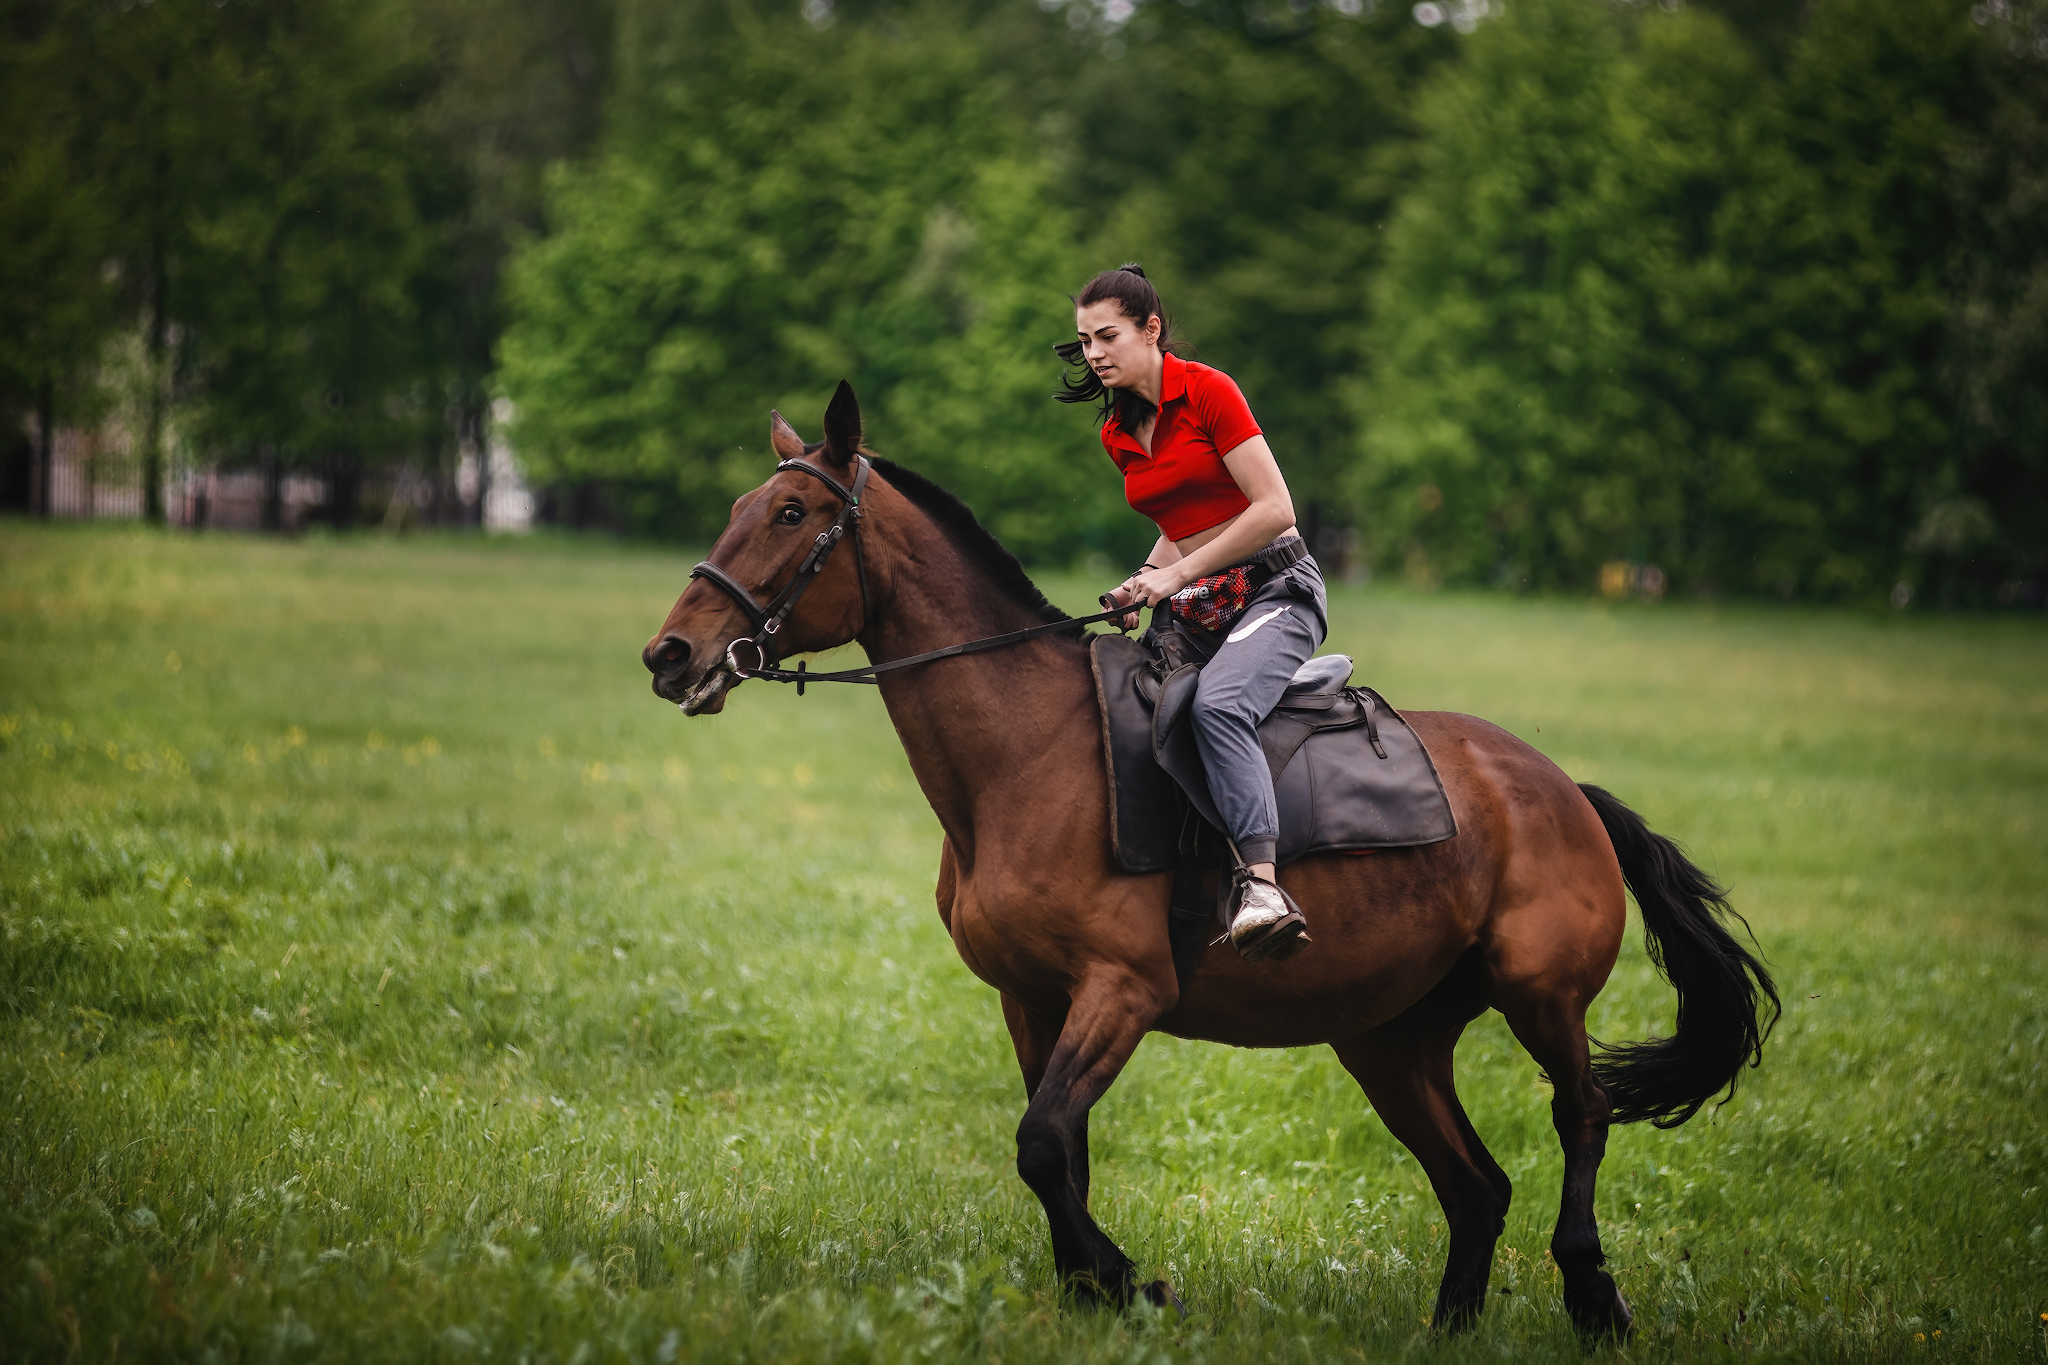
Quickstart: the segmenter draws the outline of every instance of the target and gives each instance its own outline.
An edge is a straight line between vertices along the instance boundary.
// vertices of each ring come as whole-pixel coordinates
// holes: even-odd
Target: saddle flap
[[[1153,754],[1151,704],[1140,695],[1137,682],[1154,677],[1139,643],[1122,635],[1104,635],[1090,639],[1090,657],[1102,721],[1102,737],[1109,788],[1112,850],[1121,869],[1132,874],[1173,870],[1179,863],[1180,814],[1173,781],[1159,765]]]
[[[1152,739],[1155,753],[1166,748],[1175,730],[1181,726],[1194,702],[1200,679],[1200,668],[1188,663],[1172,671],[1159,686],[1152,714]]]

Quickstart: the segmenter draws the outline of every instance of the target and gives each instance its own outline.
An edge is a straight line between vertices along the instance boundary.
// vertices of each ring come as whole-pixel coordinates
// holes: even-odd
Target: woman
[[[1256,730],[1326,634],[1326,596],[1320,572],[1298,533],[1286,482],[1237,385],[1224,373],[1176,356],[1158,295],[1140,267],[1129,265],[1097,275],[1075,300],[1078,341],[1058,348],[1083,373],[1066,381],[1061,401],[1102,403],[1102,445],[1124,475],[1127,500],[1162,532],[1146,562],[1108,597],[1112,605],[1152,606],[1171,600],[1173,624],[1204,662],[1191,717],[1213,799],[1240,863],[1229,929],[1230,940],[1247,959],[1285,958],[1308,942],[1301,912],[1275,881],[1278,821],[1271,775]]]

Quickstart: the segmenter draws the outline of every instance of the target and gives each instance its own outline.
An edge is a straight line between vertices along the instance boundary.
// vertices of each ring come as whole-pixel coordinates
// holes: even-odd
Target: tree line
[[[155,421],[216,456],[355,466],[441,460],[502,394],[530,478],[598,492],[621,525],[701,541],[766,468],[765,409],[811,423],[840,377],[857,384],[875,445],[954,487],[1026,559],[1126,558],[1148,541],[1081,411],[1051,403],[1071,291],[1102,266],[1144,260],[1199,358],[1233,373],[1255,406],[1318,543],[1419,582],[1583,590],[1614,562],[1653,566],[1673,589],[1836,599],[2041,600],[2048,565],[2048,19],[2032,1],[1490,0],[954,0],[484,0],[159,0],[150,7],[16,0],[0,87],[21,136],[0,152],[0,217],[9,245],[0,394],[18,409],[88,404],[115,337],[148,373]]]
[[[0,411],[8,415],[4,497],[17,506],[29,500],[53,427],[91,424],[117,412],[139,443],[148,515],[159,518],[163,467],[174,445],[196,460],[317,470],[329,476],[333,519],[347,524],[362,471],[379,466],[443,464],[487,422],[496,344],[506,322],[499,274],[518,233],[542,228],[544,167],[580,154],[597,138],[613,55],[610,4],[546,0],[0,0]]]

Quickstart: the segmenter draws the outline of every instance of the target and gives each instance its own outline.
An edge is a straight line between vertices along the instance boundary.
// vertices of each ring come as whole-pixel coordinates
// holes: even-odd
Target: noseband
[[[1134,606],[1112,607],[1099,614],[1050,622],[998,636],[952,645],[888,663],[830,673],[810,674],[802,660],[795,671],[780,669],[777,637],[783,624],[823,568],[826,559],[850,527],[862,600],[861,634],[871,614],[860,530],[863,516],[860,500],[870,473],[869,460],[858,455],[856,473],[850,488],[811,464],[796,459],[778,462],[777,472],[800,471],[820,480],[845,502],[832,526],[819,534],[792,578],[763,608],[749,591],[726,571],[707,560],[694,566],[689,577],[705,579],[731,597],[757,629],[755,635],[734,640],[727,645],[725,665],[737,678],[796,683],[799,696],[808,682],[876,683],[879,674],[936,660],[1000,647],[1044,635],[1120,618],[1138,610]],[[739,652],[751,649],[754,661],[743,664]]]
[[[776,467],[776,472],[799,471],[818,479],[842,499],[844,505],[831,526],[819,534],[791,580],[764,607],[756,603],[751,593],[728,573],[707,559],[692,568],[690,578],[703,578],[732,597],[756,628],[756,634],[732,641],[727,648],[725,661],[734,674],[744,678],[762,671],[773,671],[780,658],[777,637],[783,624],[820,573],[829,555],[851,527],[862,604],[861,631],[866,627],[870,610],[860,530],[863,515],[861,501],[872,468],[866,457],[856,455],[856,472],[850,488],[812,464],[796,459],[782,460]],[[741,646],[752,646],[757,661],[743,667],[736,655]]]

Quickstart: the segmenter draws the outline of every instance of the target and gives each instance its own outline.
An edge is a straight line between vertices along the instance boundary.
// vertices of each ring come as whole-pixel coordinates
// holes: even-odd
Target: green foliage
[[[2037,0],[1822,0],[1805,7],[1722,0],[1670,7],[1574,0],[1438,6],[1452,21],[1427,29],[1410,6],[1253,0],[694,1],[162,3],[115,11],[90,0],[11,0],[0,110],[20,133],[0,153],[0,407],[91,415],[96,376],[144,370],[146,427],[185,432],[199,458],[440,466],[483,433],[489,394],[513,398],[532,477],[606,495],[631,528],[705,538],[760,466],[765,409],[812,412],[842,377],[860,390],[876,447],[940,476],[1034,561],[1134,552],[1148,541],[1080,412],[1051,405],[1067,292],[1104,265],[1145,260],[1187,340],[1240,381],[1275,446],[1305,526],[1363,528],[1374,559],[1425,581],[1584,589],[1607,561],[1657,562],[1681,589],[1878,600],[1902,584],[1940,601],[2037,600],[2048,590],[2048,262],[2048,14]]]
[[[685,722],[649,694],[636,649],[683,583],[690,557],[571,542],[196,539],[8,525],[0,538],[0,1098],[0,1338],[11,1361],[130,1359],[1073,1360],[1588,1359],[1567,1325],[1546,1251],[1561,1173],[1545,1085],[1496,1015],[1477,1021],[1457,1050],[1464,1103],[1516,1189],[1477,1334],[1441,1345],[1423,1327],[1446,1247],[1430,1184],[1325,1049],[1263,1053],[1151,1038],[1093,1114],[1093,1211],[1147,1271],[1172,1276],[1193,1310],[1186,1322],[1063,1313],[1053,1297],[1043,1216],[1013,1169],[1022,1091],[995,997],[963,967],[929,900],[940,836],[872,689],[739,689],[721,716]],[[2044,634],[2034,620],[1948,620],[1668,604],[1652,610],[1339,588],[1331,636],[1395,702],[1483,713],[1628,799],[1733,887],[1786,993],[1788,1015],[1735,1103],[1672,1132],[1616,1130],[1601,1172],[1598,1211],[1610,1264],[1639,1315],[1630,1360],[2030,1358],[2048,1276],[2043,876]],[[1635,929],[1590,1024],[1608,1039],[1664,1032],[1674,1007]],[[1071,608],[1092,600],[1091,581],[1047,584]]]
[[[6,342],[0,342],[0,405],[16,407],[37,384],[71,379],[58,420],[91,419],[95,376],[128,333],[145,337],[155,429],[164,399],[176,404],[194,456],[243,460],[266,448],[282,462],[325,462],[343,477],[363,464],[431,460],[448,433],[443,401],[481,404],[495,318],[495,264],[519,221],[537,219],[538,161],[573,150],[590,133],[596,90],[564,91],[537,59],[593,67],[589,29],[604,52],[607,5],[578,2],[537,17],[510,3],[449,7],[417,0],[259,4],[177,0],[137,7],[25,2],[10,6],[8,41],[0,48],[10,128],[0,200]]]
[[[545,477],[609,479],[637,525],[702,534],[720,526],[731,493],[754,482],[756,464],[736,453],[756,437],[766,400],[813,410],[841,376],[856,382],[879,447],[947,480],[1027,558],[1062,558],[1081,548],[1138,550],[1151,531],[1120,504],[1116,479],[1077,412],[1047,403],[1058,373],[1048,347],[1070,332],[1064,294],[1105,264],[1142,257],[1162,284],[1182,330],[1243,381],[1307,507],[1327,497],[1346,458],[1346,417],[1329,381],[1352,365],[1359,300],[1398,179],[1405,92],[1448,43],[1395,16],[1368,23],[1325,12],[1274,18],[1228,5],[1148,9],[1112,53],[1088,23],[1034,24],[1015,6],[920,8],[915,18],[849,7],[822,33],[785,11],[741,5],[640,27],[604,163],[558,181],[552,235],[533,244],[523,261],[501,379],[521,406],[519,445]]]
[[[75,382],[92,360],[114,312],[114,296],[96,248],[109,234],[108,207],[76,173],[77,159],[92,137],[90,121],[74,101],[51,97],[78,75],[67,67],[70,54],[39,20],[37,8],[17,0],[0,12],[13,40],[0,42],[0,123],[10,131],[0,142],[0,319],[0,408],[22,404],[42,385]]]
[[[2048,390],[2038,380],[2048,369],[2048,210],[2048,79],[2044,79],[2048,15],[2038,5],[1985,5],[1986,38],[1975,54],[1987,116],[1951,157],[1959,183],[1959,256],[1947,380],[1958,409],[1962,442],[1951,500],[1929,511],[1957,515],[1975,505],[1979,521],[1993,524],[1992,544],[1946,544],[1940,567],[1982,592],[2000,569],[2036,579],[2048,578]],[[1931,550],[1939,523],[1922,523],[1915,534]]]
[[[636,527],[703,536],[722,526],[730,498],[759,482],[771,403],[802,420],[817,412],[841,377],[855,382],[875,447],[948,480],[1026,553],[1062,553],[1078,542],[1137,544],[1144,528],[1118,504],[1116,479],[1077,413],[1051,404],[1058,368],[1049,348],[1072,330],[1062,287],[1083,273],[1069,216],[1059,208],[1023,125],[992,88],[989,55],[935,11],[928,22],[835,26],[828,31],[738,5],[690,33],[688,63],[642,60],[635,102],[616,116],[626,131],[594,168],[560,173],[553,198],[554,230],[523,256],[514,283],[518,321],[503,341],[501,381],[521,407],[516,440],[541,478],[610,480]]]
[[[415,135],[415,106],[431,75],[423,38],[406,6],[303,3],[287,8],[228,6],[212,32],[194,32],[189,19],[175,30],[194,46],[192,60],[174,64],[176,84],[163,98],[175,115],[162,152],[178,176],[171,203],[158,205],[175,260],[173,313],[194,333],[184,361],[189,381],[201,395],[199,439],[230,450],[275,444],[288,459],[309,459],[337,451],[391,453],[419,445],[438,423],[446,344],[417,306],[424,279],[440,262],[439,228],[430,219],[435,180],[450,169]]]
[[[1429,72],[1458,52],[1455,34],[1417,27],[1402,6],[1388,5],[1369,18],[1348,18],[1330,9],[1208,2],[1148,6],[1132,24],[1125,56],[1083,65],[1062,125],[1072,139],[1065,168],[1073,192],[1088,209],[1096,268],[1141,258],[1160,285],[1178,334],[1239,381],[1281,461],[1301,513],[1344,516],[1344,478],[1355,460],[1355,421],[1345,405],[1345,385],[1362,363],[1358,322],[1382,263],[1383,228],[1410,179],[1415,146],[1413,96]]]
[[[1669,409],[1644,404],[1642,333],[1655,312],[1649,281],[1664,281],[1686,253],[1646,210],[1685,179],[1695,148],[1652,142],[1658,130],[1640,100],[1655,95],[1646,71],[1627,62],[1619,30],[1590,5],[1537,0],[1475,34],[1464,62],[1435,85],[1422,108],[1425,140],[1418,183],[1400,207],[1376,304],[1373,370],[1357,387],[1366,438],[1359,496],[1374,534],[1388,545],[1405,545],[1414,576],[1521,583],[1537,575],[1576,580],[1640,522],[1670,521],[1656,485],[1671,463]],[[1742,56],[1713,21],[1687,15],[1702,50],[1677,73],[1685,83],[1670,102],[1688,111],[1687,126],[1713,138],[1733,111],[1715,76]]]
[[[1371,331],[1372,370],[1354,389],[1366,456],[1353,485],[1385,555],[1427,580],[1585,586],[1606,559],[1654,560],[1691,588],[1859,596],[1941,572],[1943,559],[1986,550],[1998,529],[1966,496],[1973,481],[1956,374],[1943,372],[1958,308],[1953,276],[1970,259],[1957,220],[1976,211],[1948,164],[1993,116],[1975,69],[1986,45],[1959,8],[1895,0],[1835,0],[1816,7],[1776,75],[1717,18],[1693,12],[1617,17],[1577,0],[1539,0],[1481,28],[1426,102],[1424,167],[1398,221]],[[2009,547],[1978,575],[2030,569]],[[2013,171],[1999,149],[1979,156],[2001,184]],[[2022,309],[2018,355],[2039,328]],[[2027,212],[2008,204],[1998,234]],[[2012,276],[1984,263],[1977,278]]]

